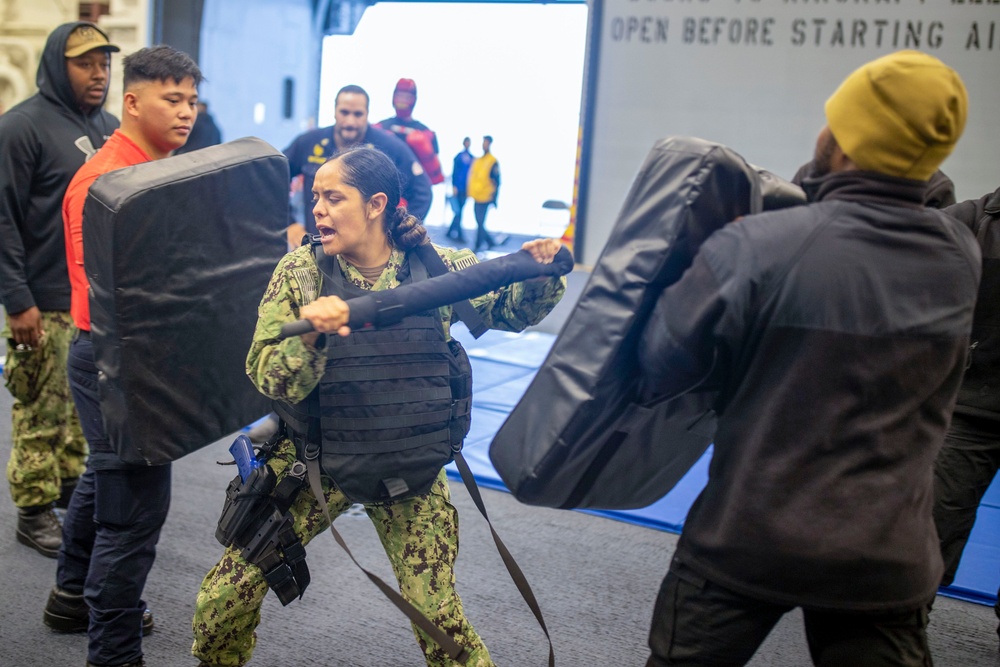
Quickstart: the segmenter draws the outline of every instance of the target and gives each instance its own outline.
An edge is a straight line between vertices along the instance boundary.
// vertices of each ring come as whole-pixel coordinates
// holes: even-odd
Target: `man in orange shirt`
[[[71,315],[80,332],[70,347],[68,370],[71,389],[91,455],[70,502],[64,522],[56,581],[44,613],[45,623],[59,630],[87,619],[89,645],[87,667],[140,667],[143,663],[141,644],[146,607],[141,595],[155,556],[155,547],[169,507],[171,466],[136,466],[121,461],[110,444],[101,413],[97,370],[90,333],[89,284],[84,268],[83,227],[84,203],[91,185],[105,172],[167,157],[186,142],[197,116],[197,87],[203,76],[189,56],[166,45],[138,50],[124,59],[124,95],[121,127],[77,173],[68,187],[63,204],[67,259],[72,290]]]

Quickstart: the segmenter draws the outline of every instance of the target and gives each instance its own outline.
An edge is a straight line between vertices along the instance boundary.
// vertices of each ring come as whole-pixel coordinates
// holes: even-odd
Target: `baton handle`
[[[302,319],[283,325],[278,336],[279,340],[283,340],[290,337],[299,336],[314,331],[314,328],[310,320]]]

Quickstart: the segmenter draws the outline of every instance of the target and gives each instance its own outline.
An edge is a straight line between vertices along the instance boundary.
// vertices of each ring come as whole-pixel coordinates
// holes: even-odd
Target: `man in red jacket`
[[[438,154],[439,150],[436,134],[424,124],[413,118],[412,113],[417,97],[416,85],[412,79],[401,78],[394,89],[392,103],[397,115],[378,122],[375,126],[393,133],[408,145],[418,159],[433,185],[443,182],[444,178]]]

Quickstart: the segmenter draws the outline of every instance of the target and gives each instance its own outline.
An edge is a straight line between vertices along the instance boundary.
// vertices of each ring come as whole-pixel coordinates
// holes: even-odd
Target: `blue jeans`
[[[85,333],[71,344],[68,365],[69,382],[84,434],[94,453],[72,496],[63,524],[63,545],[59,556],[56,582],[59,587],[72,593],[82,593],[90,609],[88,660],[95,665],[118,665],[139,660],[142,655],[142,616],[146,606],[142,598],[142,591],[155,558],[155,549],[170,503],[171,466],[133,466],[114,459],[103,424],[98,389],[98,374],[89,337]]]

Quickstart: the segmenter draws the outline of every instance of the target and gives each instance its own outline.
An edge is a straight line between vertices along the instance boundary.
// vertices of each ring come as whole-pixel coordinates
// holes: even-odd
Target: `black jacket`
[[[16,314],[36,305],[42,311],[68,311],[70,307],[70,287],[67,271],[61,206],[65,190],[75,173],[118,127],[118,119],[99,108],[86,115],[77,106],[66,70],[65,44],[69,35],[80,23],[69,23],[56,28],[48,38],[37,73],[38,93],[12,108],[0,117],[0,297],[7,313]]]
[[[969,226],[979,243],[983,259],[982,274],[973,321],[969,360],[954,412],[979,417],[1000,420],[1000,187],[994,192],[976,200],[968,200],[943,209]]]
[[[804,183],[812,204],[747,217],[723,228],[707,239],[682,279],[661,293],[640,343],[640,360],[646,379],[658,392],[670,394],[708,375],[707,388],[719,390],[719,419],[708,483],[688,514],[676,557],[719,586],[774,603],[834,610],[874,610],[918,607],[934,596],[943,567],[931,513],[933,498],[932,470],[961,381],[981,266],[977,243],[963,224],[939,211],[922,206],[926,183],[865,172],[845,172]]]
[[[194,125],[191,130],[187,141],[184,145],[174,151],[174,155],[179,155],[222,143],[222,137],[221,132],[212,115],[207,111],[199,114]]]
[[[950,178],[940,170],[937,170],[927,182],[924,197],[925,206],[942,209],[956,203],[954,184]],[[815,162],[811,160],[800,167],[792,178],[792,183],[801,186],[806,178],[814,178]]]
[[[402,141],[391,132],[369,125],[362,143],[379,149],[391,159],[399,172],[403,198],[410,213],[423,220],[430,208],[432,197],[431,182],[413,151]],[[333,136],[335,125],[312,130],[300,135],[283,151],[289,162],[290,177],[294,178],[300,174],[305,176],[301,195],[305,219],[303,223],[308,233],[317,234],[315,219],[312,213],[312,188],[316,172],[337,150]]]

